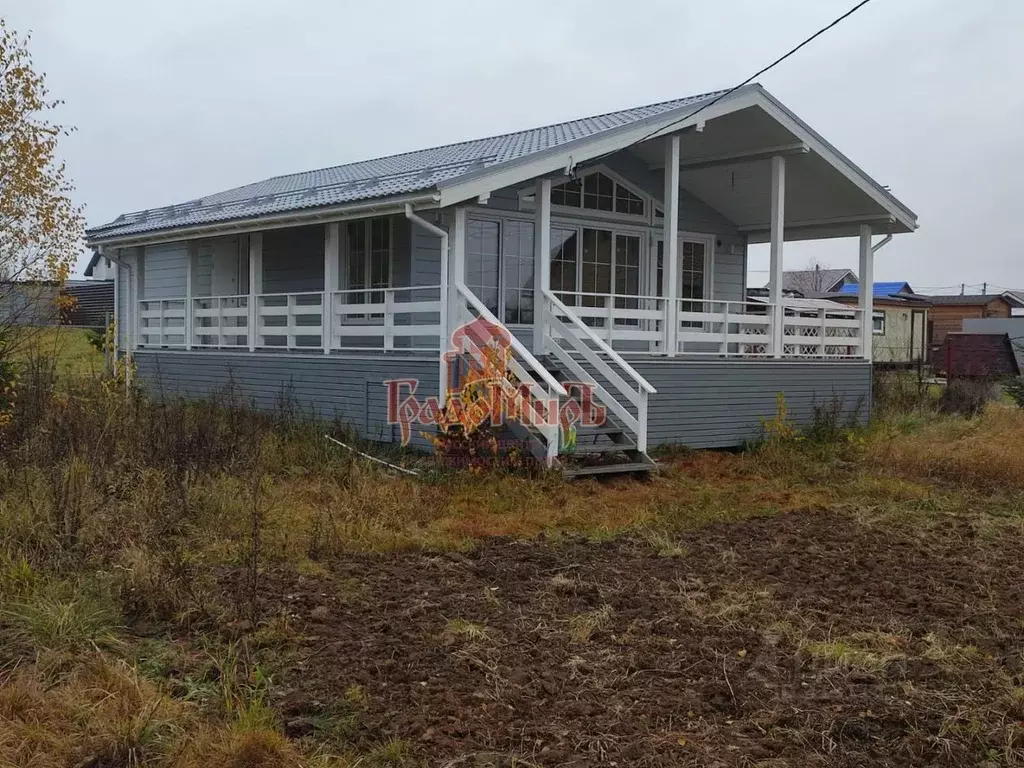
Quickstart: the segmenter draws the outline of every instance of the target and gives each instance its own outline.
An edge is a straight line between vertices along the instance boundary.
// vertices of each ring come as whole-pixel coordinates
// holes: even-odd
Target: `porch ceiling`
[[[682,187],[734,222],[741,231],[747,232],[751,242],[767,242],[769,235],[771,172],[771,153],[786,155],[785,234],[787,240],[813,239],[856,235],[861,223],[870,223],[874,232],[882,234],[910,232],[914,229],[879,202],[879,193],[859,179],[855,181],[829,158],[815,150],[824,140],[799,129],[791,130],[759,106],[753,106],[706,121],[703,131],[689,130],[681,133],[681,162],[680,179]],[[653,140],[633,146],[630,150],[653,170],[664,172],[664,140]]]

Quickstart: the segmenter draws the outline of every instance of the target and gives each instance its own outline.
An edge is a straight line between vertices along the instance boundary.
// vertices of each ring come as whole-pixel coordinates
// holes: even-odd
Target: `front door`
[[[533,323],[534,292],[534,241],[533,223],[528,221],[470,218],[467,225],[466,262],[466,284],[500,321],[509,325],[529,325]]]
[[[701,300],[711,299],[710,268],[712,240],[686,235],[680,235],[678,245],[679,265],[677,295],[679,299],[692,300],[681,305],[684,311],[703,311]],[[653,280],[657,295],[664,296],[663,288],[664,256],[664,239],[658,239],[656,245],[657,255]]]

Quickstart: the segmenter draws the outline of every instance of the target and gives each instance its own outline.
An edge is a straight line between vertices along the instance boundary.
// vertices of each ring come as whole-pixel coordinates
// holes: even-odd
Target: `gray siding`
[[[322,225],[276,230],[269,230],[263,233],[263,293],[321,292],[324,288],[324,259],[325,231]]]
[[[186,269],[188,254],[188,246],[185,241],[145,246],[143,260],[144,285],[142,299],[181,298],[186,295]]]
[[[134,321],[136,304],[134,300],[136,292],[134,280],[136,279],[135,272],[138,268],[138,249],[134,248],[119,249],[120,259],[130,265],[132,269],[121,266],[117,267],[118,271],[115,289],[117,310],[118,338],[119,349],[126,349],[128,345],[127,341],[128,335],[134,326]]]
[[[410,232],[411,254],[411,285],[439,285],[441,281],[440,267],[441,263],[441,238],[431,234],[419,226],[411,226]],[[427,220],[447,230],[447,224],[441,220],[434,220],[426,213],[420,215]]]
[[[338,419],[355,429],[362,437],[381,442],[400,442],[399,426],[388,424],[385,380],[416,378],[420,383],[416,394],[419,399],[438,395],[438,361],[420,358],[265,355],[195,352],[138,351],[135,356],[138,380],[151,396],[159,399],[179,396],[188,399],[203,398],[231,388],[258,408],[271,410],[286,397],[299,408],[302,414],[325,420]],[[413,424],[411,445],[426,449],[430,445],[422,434],[427,428]]]
[[[778,392],[784,393],[789,414],[797,425],[806,426],[813,422],[815,407],[830,405],[838,397],[846,414],[856,412],[863,422],[870,410],[872,367],[867,361],[822,362],[751,360],[649,360],[635,359],[630,362],[658,391],[649,398],[649,444],[678,443],[694,448],[735,447],[760,436],[762,419],[772,419],[776,413]]]

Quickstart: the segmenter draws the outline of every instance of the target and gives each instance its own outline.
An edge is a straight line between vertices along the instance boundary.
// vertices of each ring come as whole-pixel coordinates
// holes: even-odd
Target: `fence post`
[[[826,355],[826,337],[827,333],[826,310],[823,308],[819,310],[820,325],[819,332],[819,356],[824,358]]]
[[[729,302],[727,301],[723,303],[722,332],[722,338],[720,352],[723,355],[728,355],[729,320]]]
[[[394,350],[394,289],[385,289],[384,294],[384,351],[388,352]]]

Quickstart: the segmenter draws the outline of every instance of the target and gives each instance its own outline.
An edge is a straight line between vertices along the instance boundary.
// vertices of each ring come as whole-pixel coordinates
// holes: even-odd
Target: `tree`
[[[791,273],[789,282],[792,287],[805,294],[810,293],[822,293],[827,291],[835,280],[830,280],[829,274],[830,270],[828,266],[816,261],[811,261],[804,270]]]
[[[70,274],[81,248],[84,224],[81,208],[74,205],[70,198],[73,188],[65,173],[65,164],[56,157],[57,141],[70,133],[70,129],[49,120],[47,116],[62,103],[50,97],[42,75],[36,72],[28,49],[29,37],[19,37],[0,17],[0,367],[8,364],[14,347],[25,340],[27,334],[15,331],[36,316],[42,301],[57,301],[59,288]],[[4,381],[0,369],[0,390]]]

